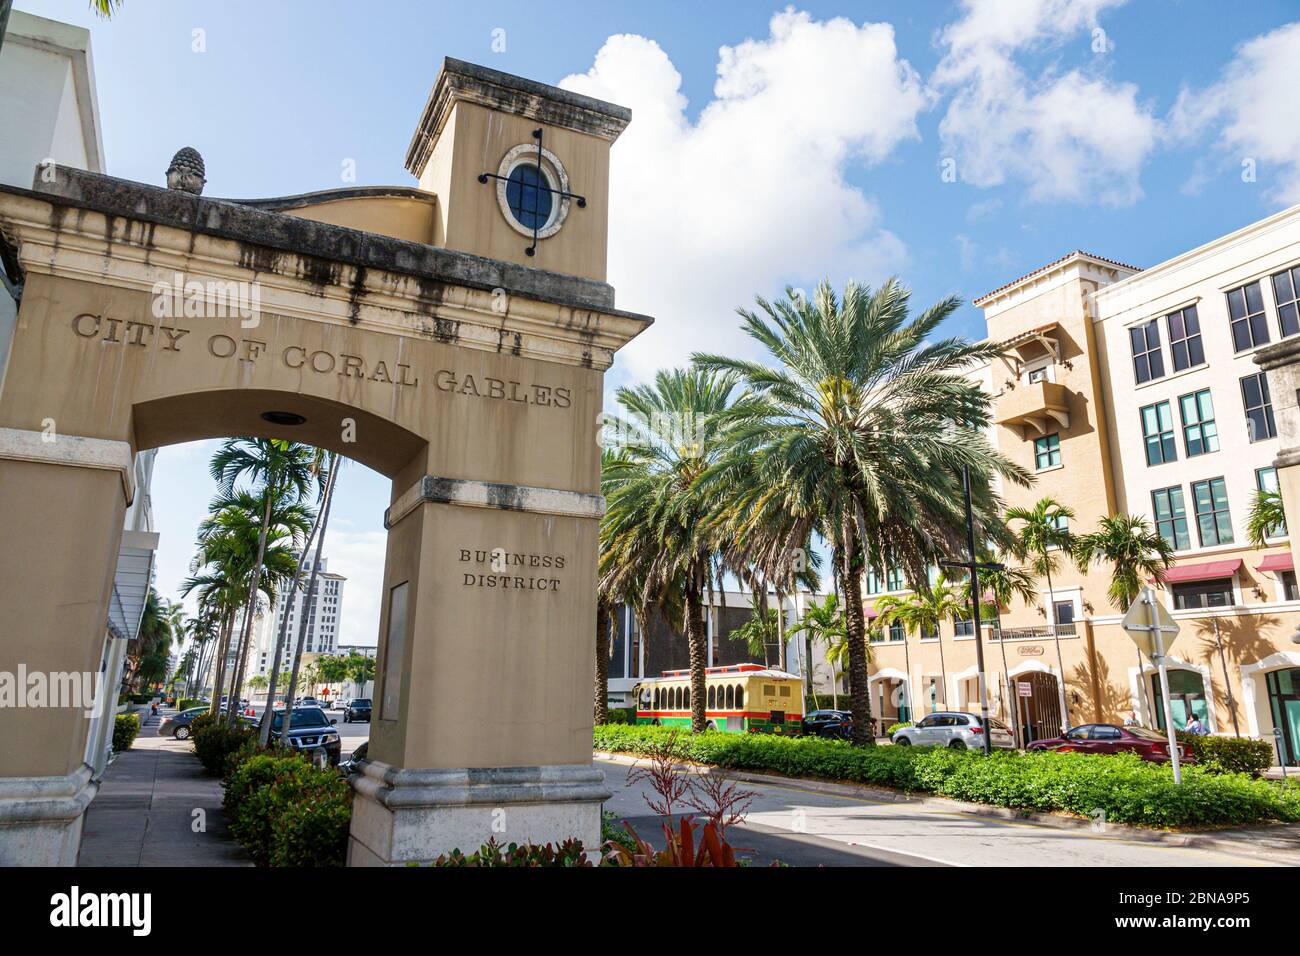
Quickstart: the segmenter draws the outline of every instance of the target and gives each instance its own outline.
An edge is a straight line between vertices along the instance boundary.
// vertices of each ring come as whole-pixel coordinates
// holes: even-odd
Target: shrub
[[[892,724],[885,730],[885,736],[892,738],[893,734],[900,729],[907,727],[913,726],[913,722],[909,721],[903,721]]]
[[[229,756],[256,738],[256,731],[250,727],[239,725],[232,728],[223,720],[207,715],[202,715],[191,722],[191,738],[195,752],[206,770],[214,774],[223,774],[227,771],[226,763]]]
[[[274,806],[280,808],[279,816],[274,820],[270,864],[275,867],[341,867],[345,865],[352,808],[352,793],[347,781],[333,768],[318,769],[309,765],[307,772],[293,781],[281,781],[272,788]]]
[[[430,864],[435,867],[460,868],[516,867],[591,867],[586,858],[583,843],[573,839],[565,841],[557,847],[549,843],[541,846],[530,844],[521,845],[514,843],[503,846],[491,838],[471,855],[465,856],[458,848],[440,856]]]
[[[1256,739],[1198,735],[1177,733],[1177,740],[1188,748],[1197,765],[1205,770],[1216,773],[1246,773],[1256,778],[1271,766],[1275,757],[1273,746],[1269,741]]]
[[[1100,755],[1072,753],[999,751],[988,757],[973,751],[891,746],[857,748],[841,741],[812,738],[786,738],[767,735],[736,735],[717,732],[674,737],[673,746],[678,758],[722,767],[884,786],[1021,809],[1047,812],[1060,811],[1092,817],[1101,811],[1112,822],[1161,827],[1203,827],[1252,823],[1269,820],[1300,820],[1300,787],[1287,789],[1237,773],[1215,773],[1194,765],[1185,768],[1183,785],[1174,785],[1171,768],[1142,761],[1132,754]],[[661,750],[669,734],[663,727],[596,727],[596,749],[646,755]]]
[[[607,714],[607,724],[628,725],[635,724],[636,707],[628,707],[626,708],[609,708]]]
[[[140,730],[141,724],[139,716],[133,713],[124,713],[116,716],[112,735],[112,751],[119,753],[130,749]]]
[[[210,703],[196,698],[183,698],[178,701],[176,707],[177,711],[182,711],[202,706],[206,706]]]
[[[284,867],[343,866],[345,859],[351,811],[351,792],[344,778],[333,768],[317,769],[303,756],[276,749],[260,750],[252,742],[229,754],[223,805],[233,834],[257,864]]]

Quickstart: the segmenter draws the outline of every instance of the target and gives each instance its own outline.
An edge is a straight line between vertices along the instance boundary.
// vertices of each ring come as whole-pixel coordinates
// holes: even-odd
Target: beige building
[[[1173,545],[1177,562],[1157,591],[1182,628],[1170,655],[1170,697],[1176,724],[1196,712],[1215,733],[1273,738],[1277,727],[1289,763],[1300,757],[1300,648],[1291,640],[1300,622],[1294,560],[1286,527],[1275,528],[1262,549],[1247,544],[1247,518],[1259,490],[1277,488],[1278,424],[1264,370],[1255,361],[1259,349],[1300,333],[1300,207],[1295,207],[1146,270],[1082,252],[1072,253],[975,300],[985,313],[990,339],[1006,345],[1006,358],[976,372],[994,398],[993,440],[1001,451],[1036,476],[1030,488],[1001,486],[1007,505],[1029,507],[1047,495],[1074,510],[1073,533],[1091,533],[1104,515],[1140,515]],[[1098,564],[1084,574],[1063,558],[1050,584],[1039,579],[1037,600],[1003,608],[999,625],[984,630],[992,709],[1036,738],[1059,733],[1064,706],[1070,724],[1120,721],[1133,712],[1143,724],[1164,726],[1158,682],[1121,627],[1122,613],[1108,601],[1109,568]],[[903,637],[901,628],[883,629],[873,647],[873,710],[888,720],[942,708],[978,709],[975,639],[969,622],[947,622],[937,635]],[[868,601],[905,587],[900,576],[868,580]]]

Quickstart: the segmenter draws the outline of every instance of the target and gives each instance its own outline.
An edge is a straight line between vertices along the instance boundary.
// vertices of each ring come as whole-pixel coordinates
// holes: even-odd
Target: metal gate
[[[1025,743],[1059,736],[1061,732],[1061,717],[1057,679],[1052,674],[1036,671],[1015,676],[1018,710]],[[1024,684],[1029,684],[1029,696],[1023,696]]]

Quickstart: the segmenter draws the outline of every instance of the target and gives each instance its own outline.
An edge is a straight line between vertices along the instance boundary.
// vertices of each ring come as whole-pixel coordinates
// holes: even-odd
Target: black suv
[[[372,703],[371,699],[358,698],[350,700],[344,709],[344,722],[349,723],[355,720],[371,721]]]
[[[322,748],[328,756],[330,764],[338,766],[341,755],[341,745],[338,733],[333,728],[336,720],[327,717],[319,707],[294,707],[285,741],[292,749],[308,753]],[[284,724],[284,710],[278,710],[273,713],[271,732],[272,741],[280,741]]]

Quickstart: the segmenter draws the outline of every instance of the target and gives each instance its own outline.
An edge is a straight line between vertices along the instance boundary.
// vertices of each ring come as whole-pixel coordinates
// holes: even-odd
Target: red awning
[[[1196,564],[1179,565],[1164,572],[1162,580],[1166,583],[1176,583],[1207,580],[1228,577],[1234,574],[1240,567],[1243,561],[1239,558],[1235,558]]]
[[[1260,572],[1281,572],[1294,570],[1294,562],[1292,552],[1288,550],[1284,552],[1272,553],[1265,556],[1258,568]]]
[[[867,620],[873,620],[878,617],[878,613],[873,606],[872,608],[867,608],[866,615]]]

